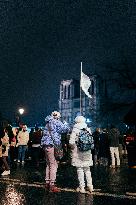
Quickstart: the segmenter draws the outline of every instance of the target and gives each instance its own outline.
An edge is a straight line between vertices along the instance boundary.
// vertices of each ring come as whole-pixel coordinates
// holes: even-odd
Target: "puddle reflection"
[[[17,191],[14,186],[15,185],[7,185],[5,192],[5,194],[2,198],[1,201],[1,205],[21,205],[19,204],[23,205],[25,202],[25,196],[22,194],[18,192]]]
[[[77,200],[77,204],[75,205],[93,205],[93,195],[82,194],[78,193]]]

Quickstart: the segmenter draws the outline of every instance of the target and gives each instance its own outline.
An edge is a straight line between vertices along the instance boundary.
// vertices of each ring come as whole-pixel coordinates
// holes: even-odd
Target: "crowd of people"
[[[55,185],[56,180],[58,165],[60,163],[71,163],[72,166],[76,167],[79,186],[77,189],[78,192],[85,193],[86,188],[90,193],[94,190],[90,167],[99,165],[102,166],[109,166],[114,169],[116,167],[120,167],[120,143],[125,151],[132,144],[129,140],[128,135],[129,132],[122,136],[119,131],[116,127],[112,125],[109,129],[103,129],[97,128],[93,133],[87,125],[86,120],[83,116],[77,116],[75,119],[75,123],[72,130],[69,125],[66,121],[61,122],[60,117],[60,112],[55,111],[45,118],[45,128],[42,130],[37,127],[31,129],[30,134],[27,130],[27,126],[23,124],[18,128],[12,128],[10,125],[0,130],[0,168],[2,172],[1,175],[4,176],[10,175],[10,170],[13,163],[24,165],[26,158],[30,158],[34,166],[38,169],[42,150],[42,158],[46,160],[45,181],[45,188],[52,192],[58,192],[61,190]],[[82,129],[86,129],[88,133],[92,136],[94,145],[93,148],[83,152],[80,151],[77,145],[80,133]],[[56,157],[56,153],[62,155],[59,160]],[[134,136],[135,139],[135,133]]]

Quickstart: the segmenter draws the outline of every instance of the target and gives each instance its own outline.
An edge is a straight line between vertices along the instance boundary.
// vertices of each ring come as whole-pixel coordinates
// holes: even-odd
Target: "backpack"
[[[84,151],[93,150],[94,148],[94,141],[92,135],[87,131],[88,130],[84,128],[84,129],[81,130],[79,134],[78,143],[77,141],[77,146],[79,150],[79,151],[84,152]]]

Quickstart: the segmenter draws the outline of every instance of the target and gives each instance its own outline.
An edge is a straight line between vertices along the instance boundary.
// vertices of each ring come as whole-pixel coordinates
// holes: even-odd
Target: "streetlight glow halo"
[[[24,113],[24,108],[19,108],[19,110],[18,110],[21,115]]]

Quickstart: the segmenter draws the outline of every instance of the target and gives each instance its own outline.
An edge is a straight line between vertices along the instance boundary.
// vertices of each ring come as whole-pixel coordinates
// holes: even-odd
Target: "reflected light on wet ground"
[[[82,194],[78,193],[77,196],[77,205],[93,205],[93,196],[91,195]]]
[[[30,165],[26,163],[24,167],[20,167],[16,166],[12,168],[11,176],[5,177],[0,177],[0,205],[62,205],[106,205],[121,205],[119,204],[128,205],[136,205],[136,195],[131,195],[136,193],[136,170],[132,170],[128,169],[125,165],[119,168],[115,169],[106,168],[101,166],[94,167],[91,169],[92,173],[95,192],[92,194],[80,194],[75,191],[78,185],[76,170],[72,167],[70,165],[66,166],[62,166],[58,168],[57,185],[61,188],[61,192],[57,193],[50,193],[45,190],[45,183],[44,179],[45,171],[44,165],[42,163],[39,170],[35,169]]]
[[[20,205],[24,204],[25,200],[25,196],[22,194],[18,192],[17,191],[14,186],[15,185],[7,185],[5,192],[5,195],[2,197],[1,202],[2,205]]]

